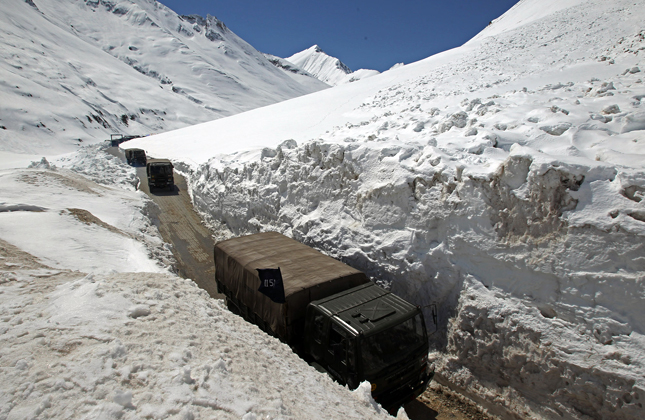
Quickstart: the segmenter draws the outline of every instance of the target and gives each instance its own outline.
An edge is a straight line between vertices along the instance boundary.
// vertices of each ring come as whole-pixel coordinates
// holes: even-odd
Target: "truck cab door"
[[[357,387],[356,362],[356,351],[355,340],[353,336],[333,321],[330,324],[326,354],[327,369],[332,376],[340,383],[344,385],[347,384],[352,388]]]

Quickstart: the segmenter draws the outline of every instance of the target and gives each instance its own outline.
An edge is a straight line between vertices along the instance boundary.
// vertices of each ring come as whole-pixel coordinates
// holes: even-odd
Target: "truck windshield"
[[[168,175],[172,174],[172,169],[170,166],[162,165],[151,165],[150,170],[151,174],[158,175]]]
[[[386,367],[406,358],[411,353],[415,350],[424,345],[427,340],[425,329],[420,314],[417,315],[401,323],[381,332],[363,339],[361,345],[361,352],[364,371],[365,375],[375,374]]]

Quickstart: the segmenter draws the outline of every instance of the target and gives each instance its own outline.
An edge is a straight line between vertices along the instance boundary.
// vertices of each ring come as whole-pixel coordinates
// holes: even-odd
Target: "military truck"
[[[142,137],[138,135],[127,135],[125,136],[121,134],[111,134],[110,141],[110,145],[113,147],[118,147],[121,143],[137,138]]]
[[[433,375],[428,366],[428,338],[422,313],[419,307],[413,305],[371,282],[364,273],[276,232],[267,232],[220,241],[214,246],[215,276],[218,292],[224,294],[229,309],[290,345],[298,354],[313,365],[324,370],[340,383],[354,389],[363,381],[371,382],[373,398],[387,409],[394,409],[415,398],[423,392]]]
[[[149,188],[151,192],[155,188],[166,188],[171,192],[174,188],[173,165],[168,159],[147,159],[146,171]]]
[[[132,148],[134,149],[129,149],[125,150],[125,154],[128,165],[136,165],[138,164],[144,166],[147,164],[147,160],[146,155],[144,150],[136,148]]]

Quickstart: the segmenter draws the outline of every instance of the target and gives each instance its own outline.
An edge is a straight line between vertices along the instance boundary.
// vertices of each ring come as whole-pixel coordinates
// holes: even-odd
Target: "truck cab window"
[[[315,341],[319,344],[321,344],[324,331],[324,322],[325,318],[323,314],[319,312],[315,312],[313,319],[313,336]]]
[[[356,362],[355,339],[349,339],[347,342],[347,362],[349,370],[349,371],[354,372],[356,371]]]
[[[361,350],[364,370],[369,374],[375,374],[388,366],[399,363],[416,350],[423,347],[427,342],[427,336],[421,316],[422,315],[418,314],[399,324],[393,326],[388,329],[367,337],[362,341]]]
[[[334,359],[341,362],[345,365],[348,363],[346,362],[347,356],[347,339],[343,330],[335,324],[331,323],[331,328],[329,334],[329,352],[333,354]]]

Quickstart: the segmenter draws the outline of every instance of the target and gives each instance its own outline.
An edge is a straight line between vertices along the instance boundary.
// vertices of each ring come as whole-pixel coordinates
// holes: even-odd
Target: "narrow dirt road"
[[[174,173],[175,186],[172,191],[156,190],[151,192],[148,186],[145,167],[137,167],[137,174],[140,180],[139,189],[149,195],[160,208],[158,228],[165,242],[173,244],[173,252],[178,264],[178,274],[182,277],[191,279],[201,288],[207,291],[211,297],[223,299],[223,295],[218,294],[214,276],[215,271],[212,252],[214,243],[208,229],[202,224],[199,216],[193,209],[185,179],[180,174]]]

